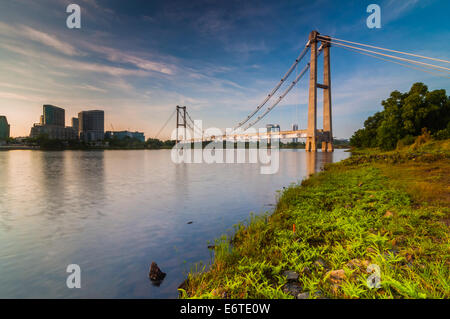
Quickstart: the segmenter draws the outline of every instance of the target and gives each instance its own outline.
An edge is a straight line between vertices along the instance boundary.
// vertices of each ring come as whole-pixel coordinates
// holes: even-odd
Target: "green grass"
[[[281,195],[273,215],[252,216],[246,224],[237,225],[234,237],[217,239],[214,260],[208,270],[192,271],[188,276],[186,288],[180,292],[182,298],[295,298],[283,290],[286,280],[282,271],[289,270],[299,273],[298,284],[303,292],[310,292],[310,298],[450,298],[450,263],[449,224],[450,216],[449,141],[432,142],[382,154],[370,150],[361,152],[345,161],[327,166],[325,171],[315,175],[298,185],[288,187]],[[375,290],[368,287],[367,280],[371,274],[366,270],[369,263],[380,267],[381,287]],[[341,276],[335,278],[332,271],[341,270]]]

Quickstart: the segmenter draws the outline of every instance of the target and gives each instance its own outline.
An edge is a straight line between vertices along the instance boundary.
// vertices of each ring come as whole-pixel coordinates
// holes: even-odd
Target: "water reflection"
[[[10,178],[10,172],[5,168],[9,167],[10,158],[9,154],[11,153],[5,151],[1,151],[0,162],[0,232],[5,231],[9,231],[11,227],[8,222],[11,214],[6,208],[8,198],[8,194],[10,186],[9,180]]]
[[[41,213],[51,219],[63,217],[66,213],[72,213],[76,212],[76,217],[72,214],[71,218],[87,218],[95,212],[100,213],[96,208],[102,206],[105,200],[104,183],[105,174],[104,151],[92,152],[68,152],[38,152],[36,156],[40,166],[41,193],[43,205],[41,207]]]
[[[41,206],[40,214],[45,215],[50,219],[54,219],[61,215],[64,215],[66,206],[66,198],[67,194],[66,189],[66,169],[68,169],[66,163],[67,153],[61,152],[38,152],[36,156],[40,166],[39,170],[42,190],[40,192],[46,204],[45,206]]]
[[[324,164],[345,158],[349,155],[339,150],[333,153],[307,153],[302,150],[280,150],[280,167],[276,174],[260,175],[261,164],[173,164],[169,150],[156,151],[46,152],[16,151],[0,153],[0,269],[0,298],[12,297],[67,298],[177,298],[177,288],[192,265],[201,261],[208,264],[211,252],[207,249],[208,242],[233,229],[234,224],[247,220],[251,212],[262,213],[272,208],[276,201],[276,191],[292,183],[299,183],[304,177],[321,169]],[[65,285],[65,269],[69,263],[78,263],[82,269],[84,288],[80,290],[68,290]],[[153,287],[148,280],[148,268],[154,260],[168,275],[160,287]]]

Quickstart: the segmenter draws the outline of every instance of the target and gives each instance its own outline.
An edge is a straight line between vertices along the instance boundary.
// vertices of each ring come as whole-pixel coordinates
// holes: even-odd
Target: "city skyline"
[[[67,0],[44,0],[39,5],[22,1],[1,2],[0,9],[0,114],[6,116],[11,127],[11,136],[27,136],[43,104],[59,105],[66,110],[66,124],[80,109],[105,109],[105,128],[114,127],[116,131],[141,130],[149,137],[153,137],[177,105],[186,105],[194,119],[202,119],[205,127],[232,127],[261,101],[296,57],[311,30],[315,29],[324,34],[445,59],[450,45],[441,39],[449,36],[444,27],[447,2],[439,1],[378,1],[382,11],[382,29],[368,29],[365,22],[367,17],[366,8],[370,1],[354,3],[335,3],[330,1],[269,3],[251,1],[243,3],[229,1],[211,5],[208,1],[169,3],[154,2],[137,7],[118,1],[77,1],[82,9],[82,29],[70,30],[65,25]],[[334,136],[347,138],[362,125],[367,116],[381,109],[381,102],[394,90],[405,91],[415,82],[423,82],[432,89],[449,88],[448,78],[438,77],[358,55],[338,48],[331,48],[332,67]],[[300,129],[306,127],[307,84],[302,81],[266,122],[260,124],[276,123],[284,128],[298,123]],[[159,138],[167,139],[174,126],[169,125]]]

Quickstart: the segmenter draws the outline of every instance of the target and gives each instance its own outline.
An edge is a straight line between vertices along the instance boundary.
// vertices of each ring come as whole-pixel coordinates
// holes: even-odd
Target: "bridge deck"
[[[301,130],[296,130],[273,132],[263,132],[243,133],[230,135],[214,136],[209,136],[201,138],[196,138],[184,140],[179,141],[182,143],[190,143],[214,141],[228,141],[232,142],[245,141],[249,141],[251,140],[258,141],[262,139],[284,139],[303,138],[307,138],[307,129]],[[317,135],[323,134],[323,130],[317,130]]]

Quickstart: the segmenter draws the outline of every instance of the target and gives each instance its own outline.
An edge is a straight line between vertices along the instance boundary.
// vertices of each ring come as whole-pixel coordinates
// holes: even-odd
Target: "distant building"
[[[78,138],[78,134],[77,130],[72,127],[65,127],[65,110],[59,107],[51,105],[43,105],[43,113],[40,117],[40,123],[35,125],[31,128],[30,137],[34,138],[38,137],[42,135],[46,135],[49,139],[68,140],[73,140]]]
[[[280,126],[275,124],[267,124],[266,127],[268,133],[271,132],[280,132]],[[268,142],[269,144],[272,143],[272,139],[276,140],[274,141],[279,141],[279,138],[272,138],[272,136],[269,136],[268,138]]]
[[[298,124],[293,124],[292,126],[292,130],[295,131],[299,130],[298,129]],[[298,138],[293,138],[292,141],[294,143],[298,143]]]
[[[58,107],[51,105],[43,105],[43,117],[41,121],[41,125],[50,125],[54,126],[65,127],[65,110],[59,107]]]
[[[7,140],[10,136],[10,126],[8,123],[6,116],[0,116],[0,140]]]
[[[70,127],[65,127],[50,125],[45,125],[35,124],[31,129],[30,137],[35,138],[40,136],[45,135],[50,139],[67,140],[76,140],[78,137],[77,131]]]
[[[117,138],[120,140],[121,140],[127,137],[132,138],[134,138],[142,142],[145,142],[145,137],[144,133],[140,132],[120,131],[107,131],[105,135],[106,138]]]
[[[267,132],[280,132],[280,126],[275,124],[267,124],[266,126]]]
[[[80,139],[86,142],[93,142],[103,140],[105,135],[104,130],[104,111],[96,110],[90,111],[83,111],[78,114],[79,126],[79,135]]]
[[[72,124],[71,127],[76,130],[76,131],[78,135],[79,127],[79,119],[77,118],[72,118],[71,123]]]

